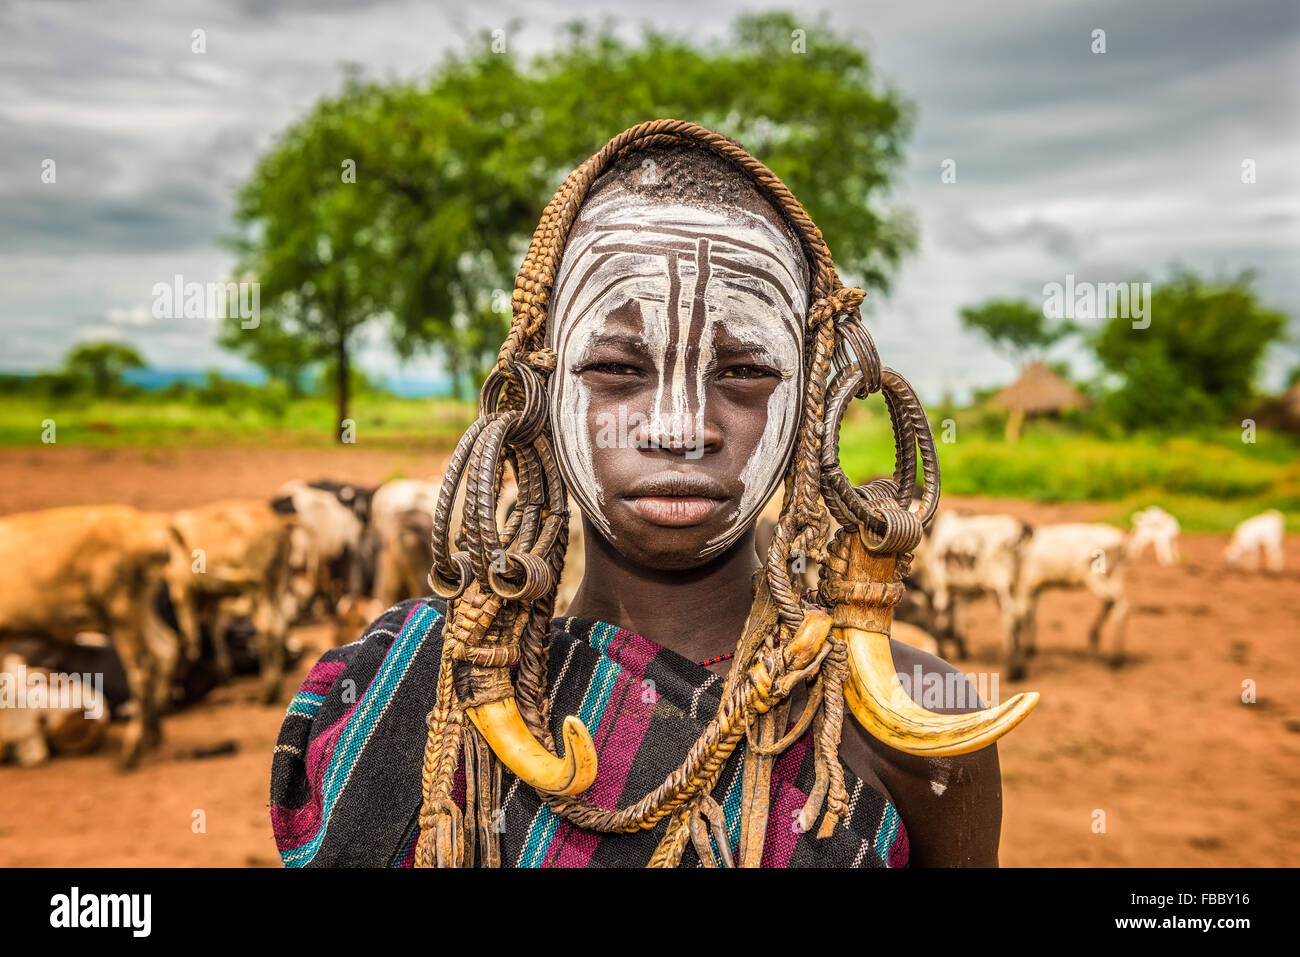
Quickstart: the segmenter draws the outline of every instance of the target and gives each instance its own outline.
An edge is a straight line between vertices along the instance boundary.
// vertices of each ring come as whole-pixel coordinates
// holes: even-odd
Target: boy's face
[[[800,249],[765,216],[736,209],[715,210],[649,201],[617,190],[582,208],[555,283],[552,340],[559,361],[552,385],[551,419],[562,473],[585,517],[628,559],[655,569],[691,569],[722,553],[746,531],[779,484],[793,446],[803,394],[802,333],[807,294],[806,266]]]

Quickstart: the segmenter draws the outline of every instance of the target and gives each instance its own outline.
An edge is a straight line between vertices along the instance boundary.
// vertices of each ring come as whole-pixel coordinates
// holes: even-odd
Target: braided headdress
[[[761,857],[772,763],[811,726],[815,738],[816,779],[799,821],[807,829],[820,818],[819,838],[829,835],[848,809],[839,753],[849,665],[844,642],[833,635],[817,641],[803,640],[806,615],[791,568],[793,557],[823,558],[832,514],[877,552],[908,556],[938,502],[938,473],[929,426],[907,382],[881,364],[858,311],[865,293],[842,285],[820,232],[781,180],[734,141],[688,122],[657,119],[619,134],[568,176],[542,215],[516,279],[511,328],[480,395],[480,417],[465,433],[451,457],[434,521],[431,587],[449,602],[436,706],[429,716],[416,866],[498,865],[499,851],[493,817],[499,801],[501,762],[473,718],[479,709],[510,704],[536,740],[555,756],[546,691],[551,614],[568,540],[567,498],[552,441],[546,381],[556,368],[556,354],[547,346],[553,287],[571,228],[592,183],[620,157],[637,148],[672,146],[705,150],[744,172],[796,234],[810,269],[803,363],[807,386],[784,486],[783,506],[716,714],[682,764],[641,800],[621,810],[596,807],[558,785],[537,788],[556,813],[580,827],[608,832],[633,832],[672,818],[651,864],[673,867],[690,839],[705,863],[718,863],[708,837],[721,829],[722,813],[710,793],[726,761],[746,735],[740,863],[754,866]],[[883,389],[898,445],[894,478],[853,487],[838,466],[838,425],[849,400]],[[517,506],[503,527],[497,524],[497,498],[508,467],[519,486]],[[807,705],[788,733],[789,693],[800,680],[810,682]],[[847,586],[834,578],[839,562],[833,546],[820,600],[831,604]],[[450,798],[454,771],[463,757],[468,791],[464,816]],[[451,543],[452,505],[462,483],[466,487],[462,532]],[[921,500],[912,505],[919,442],[926,487]],[[579,741],[566,722],[565,740],[570,759]],[[718,838],[722,864],[732,863],[725,837]]]

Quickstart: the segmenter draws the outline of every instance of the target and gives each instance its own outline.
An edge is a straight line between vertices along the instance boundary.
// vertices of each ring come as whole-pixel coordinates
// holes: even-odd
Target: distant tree
[[[441,357],[458,391],[468,389],[490,368],[508,323],[514,272],[542,209],[566,172],[619,131],[644,120],[662,117],[690,119],[735,137],[784,178],[820,226],[845,277],[880,290],[914,239],[909,221],[881,208],[911,123],[907,104],[877,81],[867,51],[823,22],[774,13],[740,16],[727,43],[703,47],[652,29],[629,45],[608,29],[571,25],[558,49],[524,63],[511,50],[496,52],[487,33],[467,55],[449,57],[427,80],[375,83],[350,73],[339,97],[323,102],[285,133],[258,165],[238,208],[240,269],[262,282],[263,322],[257,330],[228,325],[223,341],[269,369],[271,354],[286,355],[276,336],[303,340],[301,362],[333,358],[336,370],[346,370],[351,336],[367,320],[384,321],[399,356],[433,348]],[[339,372],[340,418],[346,405],[346,373]]]
[[[358,139],[368,135],[368,120],[379,89],[348,79],[342,96],[319,104],[306,119],[289,129],[260,163],[239,197],[236,216],[244,231],[232,241],[239,257],[235,270],[241,280],[260,282],[258,322],[249,328],[235,316],[228,317],[219,341],[242,353],[292,389],[300,389],[305,364],[331,361],[335,372],[335,392],[338,424],[349,417],[351,340],[355,332],[382,310],[376,295],[375,263],[393,241],[370,205],[372,195],[347,182],[343,174]]]
[[[1047,320],[1042,309],[1022,300],[992,300],[980,306],[963,308],[959,313],[963,327],[981,334],[1000,352],[1019,368],[1032,358],[1036,358],[1074,329],[1069,322],[1052,323]]]
[[[1220,421],[1243,408],[1253,394],[1253,386],[1265,353],[1285,332],[1286,316],[1261,305],[1253,288],[1253,276],[1249,271],[1227,280],[1206,280],[1188,271],[1178,271],[1151,293],[1151,320],[1148,328],[1135,329],[1128,317],[1113,314],[1091,338],[1100,363],[1120,382],[1104,399],[1104,409],[1127,427],[1168,427]]]
[[[113,342],[93,342],[80,345],[72,349],[64,359],[63,370],[64,375],[87,384],[95,396],[102,397],[120,393],[123,389],[125,372],[130,369],[146,368],[146,363],[138,352],[128,346]]]

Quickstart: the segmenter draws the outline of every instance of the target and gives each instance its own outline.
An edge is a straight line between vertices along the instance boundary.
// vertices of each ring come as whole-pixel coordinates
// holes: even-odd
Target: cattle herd
[[[167,515],[117,505],[64,507],[0,518],[0,761],[10,756],[23,766],[43,762],[52,753],[84,752],[100,745],[111,717],[126,719],[120,761],[128,768],[161,739],[162,715],[196,700],[236,674],[259,674],[258,700],[269,703],[278,699],[287,662],[298,651],[288,633],[294,623],[325,619],[331,625],[336,645],[353,640],[385,609],[407,598],[428,594],[432,517],[442,482],[396,479],[373,489],[334,481],[289,481],[268,500],[225,500]],[[556,606],[562,612],[582,575],[582,523],[571,522],[571,555]],[[509,488],[503,495],[503,510],[511,507]]]
[[[268,500],[225,500],[167,515],[117,505],[68,507],[0,517],[0,761],[10,756],[22,765],[41,763],[52,753],[80,753],[100,746],[111,717],[126,720],[120,762],[128,768],[161,739],[161,718],[238,674],[257,673],[259,701],[277,701],[287,664],[298,651],[288,633],[295,622],[328,620],[337,645],[355,640],[370,621],[400,600],[428,593],[432,518],[442,482],[436,480],[395,479],[373,489],[333,481],[287,482]],[[1020,677],[1034,648],[1036,597],[1048,587],[1084,588],[1096,596],[1102,607],[1088,634],[1095,649],[1110,630],[1112,659],[1119,660],[1126,609],[1122,570],[1150,544],[1160,564],[1178,563],[1178,521],[1154,506],[1134,515],[1132,532],[1094,523],[1031,527],[1010,516],[939,512],[910,565],[908,596],[897,610],[896,637],[921,647],[966,656],[965,604],[977,596],[991,595],[999,604],[1009,677]],[[1239,524],[1224,555],[1229,564],[1282,570],[1283,516],[1272,510]],[[570,544],[555,613],[566,610],[585,567],[582,524],[571,508]],[[770,536],[771,512],[760,521],[758,548]],[[816,583],[816,564],[801,571],[810,587]],[[16,690],[24,695],[21,708],[12,699]]]
[[[1117,665],[1123,661],[1123,634],[1128,605],[1124,585],[1124,568],[1151,546],[1160,565],[1176,565],[1180,560],[1178,548],[1179,522],[1167,512],[1154,506],[1133,514],[1131,532],[1103,524],[1051,524],[1034,527],[1007,515],[965,515],[940,510],[914,556],[908,579],[908,595],[897,616],[929,631],[941,646],[949,641],[957,658],[966,656],[964,604],[976,596],[993,596],[999,607],[1008,678],[1023,678],[1029,657],[1035,652],[1037,600],[1043,591],[1054,588],[1085,589],[1100,601],[1100,610],[1088,630],[1089,646],[1100,652],[1104,632],[1111,633],[1109,659]],[[1283,570],[1284,515],[1272,509],[1238,524],[1223,555],[1228,565],[1256,571],[1262,562],[1272,573]]]

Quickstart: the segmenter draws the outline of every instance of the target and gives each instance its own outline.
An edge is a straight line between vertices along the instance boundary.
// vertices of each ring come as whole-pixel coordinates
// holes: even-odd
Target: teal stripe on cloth
[[[303,692],[299,692],[290,702],[286,710],[287,714],[296,714],[308,717],[314,717],[319,710],[324,701],[324,696]]]
[[[321,788],[323,796],[321,825],[309,843],[282,855],[286,867],[301,867],[312,860],[323,842],[333,808],[373,730],[407,671],[422,640],[440,612],[426,604],[420,606],[412,615],[390,649],[377,675],[347,719],[338,740]]]
[[[738,852],[741,821],[744,749],[744,742],[735,752],[740,755],[738,770],[721,803],[726,825],[726,831],[733,855]]]
[[[877,831],[874,846],[875,852],[880,859],[887,863],[889,859],[889,852],[899,828],[899,819],[896,811],[892,804],[886,803],[882,821]]]
[[[578,716],[589,730],[597,728],[602,717],[621,667],[609,658],[606,653],[611,639],[618,630],[614,626],[602,623],[591,635],[590,643],[600,656],[579,708]],[[521,868],[540,867],[561,820],[544,802],[530,823],[524,847],[517,866]]]

